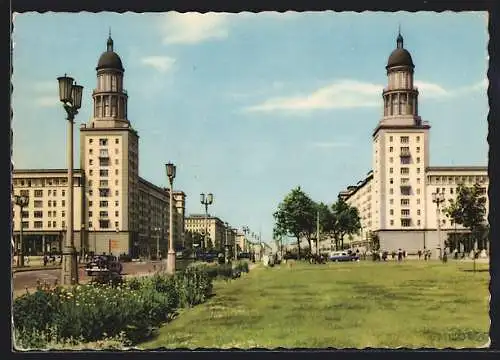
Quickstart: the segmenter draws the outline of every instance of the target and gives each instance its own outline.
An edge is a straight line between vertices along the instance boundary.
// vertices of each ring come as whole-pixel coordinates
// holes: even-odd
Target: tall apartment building
[[[80,170],[75,170],[76,185],[74,223],[75,231],[82,232],[82,241],[75,239],[75,246],[99,253],[128,254],[135,256],[156,253],[158,238],[161,252],[165,256],[168,248],[169,206],[169,190],[155,185],[139,176],[139,137],[128,118],[128,96],[124,86],[124,68],[119,55],[115,52],[112,37],[108,37],[106,51],[100,56],[96,69],[97,85],[92,94],[93,105],[92,117],[89,123],[80,127]],[[64,226],[64,189],[66,170],[15,170],[14,175],[14,192],[27,191],[26,187],[31,187],[30,196],[32,208],[28,208],[27,226],[24,230],[27,239],[41,244],[46,235],[52,236]],[[182,191],[174,191],[174,242],[177,247],[183,242],[185,195]],[[18,218],[14,216],[14,230],[17,236],[19,231]],[[54,191],[60,199],[54,198]],[[41,199],[35,194],[43,194]]]
[[[414,66],[411,55],[403,45],[403,37],[399,33],[396,43],[396,48],[389,57],[387,65],[388,86],[383,89],[383,116],[377,125],[372,135],[373,147],[373,168],[363,180],[339,193],[349,204],[358,208],[361,218],[362,232],[353,239],[359,243],[367,239],[370,233],[378,234],[382,248],[389,250],[402,248],[408,251],[416,251],[421,248],[434,249],[438,247],[436,203],[432,201],[432,193],[441,192],[445,194],[446,201],[442,206],[439,220],[442,231],[442,241],[447,238],[447,233],[466,230],[451,222],[444,214],[444,207],[454,198],[459,184],[471,186],[476,183],[481,184],[485,192],[488,185],[487,167],[464,166],[430,167],[429,135],[431,126],[428,122],[422,120],[419,114],[418,97],[419,91],[414,85]]]

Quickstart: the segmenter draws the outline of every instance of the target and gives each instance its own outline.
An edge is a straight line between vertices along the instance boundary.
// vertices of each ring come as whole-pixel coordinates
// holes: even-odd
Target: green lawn
[[[437,262],[409,261],[405,263],[375,263],[368,261],[357,263],[333,263],[326,265],[296,264],[292,269],[285,266],[270,268],[258,267],[239,279],[230,282],[218,281],[214,284],[214,296],[206,303],[182,312],[175,320],[161,328],[153,339],[140,345],[141,348],[194,348],[309,347],[359,348],[370,347],[453,347],[477,347],[487,343],[489,326],[489,275],[486,264],[477,264],[481,272],[472,273],[472,263],[460,263],[450,262],[444,265]]]

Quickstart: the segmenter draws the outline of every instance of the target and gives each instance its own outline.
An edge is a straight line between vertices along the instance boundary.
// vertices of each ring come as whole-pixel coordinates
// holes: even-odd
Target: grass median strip
[[[206,303],[185,312],[182,316],[161,328],[154,338],[140,345],[144,348],[191,348],[314,347],[354,348],[375,347],[479,347],[487,341],[489,325],[488,272],[468,272],[469,264],[410,261],[402,264],[369,262],[321,265],[296,264],[292,269],[285,266],[270,268],[257,268],[237,281],[231,282],[217,281],[214,285],[215,296]],[[487,269],[487,265],[481,264],[481,269]]]

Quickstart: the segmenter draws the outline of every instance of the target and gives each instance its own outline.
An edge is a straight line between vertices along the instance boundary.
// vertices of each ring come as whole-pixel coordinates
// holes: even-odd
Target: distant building
[[[120,57],[114,51],[111,36],[107,39],[107,50],[100,56],[97,66],[97,87],[92,91],[93,103],[91,121],[80,128],[80,169],[75,170],[74,220],[75,242],[77,250],[93,251],[98,253],[129,254],[133,256],[156,254],[157,240],[159,238],[161,252],[165,257],[168,246],[169,216],[169,190],[155,185],[139,176],[139,137],[128,119],[128,95],[123,86],[124,70]],[[30,203],[23,218],[25,237],[25,252],[41,252],[42,245],[45,241],[52,246],[60,241],[65,222],[65,210],[67,175],[66,169],[14,170],[14,192],[18,195],[21,191],[30,196]],[[179,248],[184,242],[184,228],[185,194],[181,191],[174,191],[174,244]],[[19,235],[19,214],[14,213],[14,234]]]
[[[219,218],[208,215],[208,217],[202,214],[191,214],[185,218],[185,232],[203,234],[207,233],[207,243],[209,239],[215,249],[223,249],[226,244],[233,248],[237,234],[237,229],[226,227],[225,223]]]
[[[392,250],[401,248],[414,253],[419,249],[436,249],[439,245],[437,234],[437,209],[432,200],[432,193],[443,193],[446,200],[441,206],[440,224],[442,232],[442,241],[446,240],[448,233],[466,230],[445,216],[444,209],[451,199],[455,199],[457,187],[461,184],[468,186],[479,184],[485,193],[489,182],[486,166],[430,166],[429,134],[431,126],[419,116],[418,105],[419,89],[413,85],[414,65],[410,54],[403,46],[403,39],[400,33],[397,39],[397,47],[390,55],[387,66],[388,86],[383,89],[383,116],[373,132],[373,169],[358,183],[339,193],[339,197],[345,199],[349,204],[358,208],[362,224],[362,232],[353,238],[353,244],[366,244],[371,234],[378,234],[382,249]],[[460,250],[471,251],[471,243],[466,248]],[[478,244],[480,248],[486,248],[488,244]]]

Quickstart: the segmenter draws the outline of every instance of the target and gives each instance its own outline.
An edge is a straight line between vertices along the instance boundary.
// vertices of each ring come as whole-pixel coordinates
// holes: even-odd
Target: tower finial
[[[403,38],[401,34],[401,26],[402,25],[398,24],[398,29],[397,44],[397,48],[403,48]]]
[[[108,52],[112,52],[113,50],[113,41],[111,37],[111,27],[109,27],[109,36],[107,42],[107,50]]]

